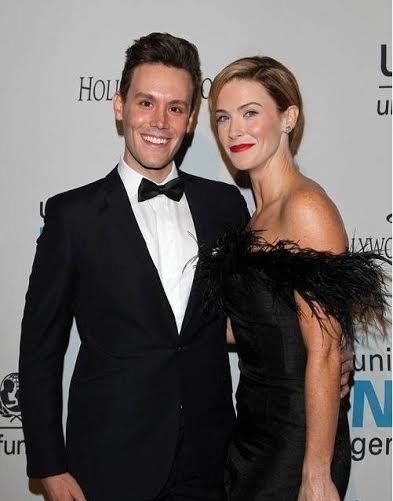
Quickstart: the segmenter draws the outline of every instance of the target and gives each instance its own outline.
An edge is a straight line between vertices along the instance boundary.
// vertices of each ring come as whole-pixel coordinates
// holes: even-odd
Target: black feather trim
[[[205,298],[204,303],[206,308],[228,313],[229,308],[227,279],[239,274],[249,286],[262,281],[269,287],[274,295],[279,297],[297,312],[298,307],[294,297],[294,291],[298,291],[323,326],[323,316],[334,317],[340,324],[344,335],[351,344],[354,339],[353,322],[362,324],[364,328],[376,322],[380,328],[384,325],[388,293],[385,278],[384,263],[392,264],[387,258],[372,252],[352,252],[348,250],[343,255],[300,248],[295,242],[281,240],[271,244],[261,238],[260,233],[248,230],[229,230],[218,240],[216,248],[201,247],[199,251],[198,278],[203,284]]]

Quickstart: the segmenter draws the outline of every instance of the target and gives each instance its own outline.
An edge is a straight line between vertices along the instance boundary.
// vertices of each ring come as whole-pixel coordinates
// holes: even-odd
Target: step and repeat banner
[[[25,453],[18,398],[18,352],[21,320],[25,295],[37,238],[42,227],[46,201],[51,195],[88,183],[105,175],[116,165],[124,145],[117,133],[112,108],[112,96],[118,87],[126,49],[136,38],[154,31],[164,31],[186,38],[196,44],[200,52],[204,79],[201,90],[202,102],[194,139],[180,167],[185,171],[213,179],[234,183],[219,154],[209,124],[207,100],[211,80],[222,67],[238,57],[258,54],[271,56],[281,61],[293,71],[299,81],[305,105],[306,128],[297,161],[302,172],[320,182],[339,207],[347,228],[351,249],[374,250],[391,259],[391,117],[392,113],[391,4],[389,0],[374,2],[354,0],[308,1],[246,0],[239,2],[228,0],[107,1],[41,0],[34,2],[4,0],[2,4],[0,23],[0,47],[2,74],[0,81],[0,107],[2,114],[0,189],[0,209],[2,216],[0,303],[0,500],[23,501],[42,499],[39,486],[25,477]],[[356,347],[355,380],[351,395],[352,470],[346,501],[387,501],[391,499],[391,451],[392,397],[390,341],[371,338]],[[64,371],[65,398],[79,344],[77,332],[73,328]],[[234,388],[238,379],[236,353],[230,353]],[[252,212],[253,200],[249,190],[241,189]]]

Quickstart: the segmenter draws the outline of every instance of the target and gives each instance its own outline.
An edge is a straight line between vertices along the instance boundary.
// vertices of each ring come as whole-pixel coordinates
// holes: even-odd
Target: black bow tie
[[[158,185],[151,181],[145,178],[143,178],[138,189],[138,202],[142,202],[146,200],[152,199],[158,195],[163,194],[169,198],[177,202],[181,199],[184,192],[184,182],[182,178],[178,177],[162,185]]]

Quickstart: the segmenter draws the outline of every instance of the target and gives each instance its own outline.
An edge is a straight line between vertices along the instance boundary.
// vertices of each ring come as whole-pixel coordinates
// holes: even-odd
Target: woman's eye
[[[259,113],[258,112],[253,110],[250,110],[246,112],[244,116],[247,118],[250,118],[255,116]]]
[[[222,123],[228,120],[228,116],[224,115],[218,115],[216,118],[217,123]]]

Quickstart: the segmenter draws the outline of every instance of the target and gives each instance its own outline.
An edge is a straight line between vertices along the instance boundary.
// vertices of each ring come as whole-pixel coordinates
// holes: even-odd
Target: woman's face
[[[235,167],[242,170],[249,170],[264,166],[273,158],[279,147],[286,126],[284,114],[279,112],[275,103],[266,90],[258,81],[234,79],[224,85],[218,96],[216,115],[217,127],[219,140],[229,158]]]

